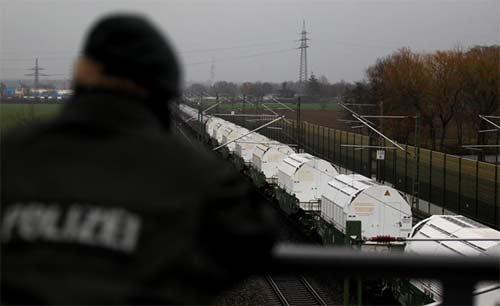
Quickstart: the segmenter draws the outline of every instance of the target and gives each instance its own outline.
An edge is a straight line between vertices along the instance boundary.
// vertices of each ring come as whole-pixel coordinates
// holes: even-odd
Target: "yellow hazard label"
[[[388,191],[390,190],[386,190],[386,193],[385,191],[384,196],[391,196],[390,192]]]

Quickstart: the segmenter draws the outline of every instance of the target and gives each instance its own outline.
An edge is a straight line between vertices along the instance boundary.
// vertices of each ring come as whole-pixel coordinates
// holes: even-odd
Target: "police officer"
[[[171,47],[156,28],[143,17],[131,15],[112,15],[101,19],[90,31],[75,70],[74,95],[57,118],[49,122],[12,131],[2,138],[1,149],[2,174],[1,181],[1,298],[3,303],[20,304],[205,304],[222,289],[252,272],[256,272],[268,262],[274,239],[271,217],[262,201],[236,171],[201,148],[194,149],[169,131],[168,103],[179,94],[180,70]]]

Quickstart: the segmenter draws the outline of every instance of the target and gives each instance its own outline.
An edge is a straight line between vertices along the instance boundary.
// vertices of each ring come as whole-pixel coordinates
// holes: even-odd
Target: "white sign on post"
[[[377,150],[376,153],[376,159],[379,160],[385,160],[385,150]]]

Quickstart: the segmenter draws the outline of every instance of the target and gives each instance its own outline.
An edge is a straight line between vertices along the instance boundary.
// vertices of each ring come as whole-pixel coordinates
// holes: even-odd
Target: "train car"
[[[267,144],[273,142],[270,139],[258,133],[252,133],[236,141],[235,148],[235,153],[239,156],[244,160],[245,164],[250,165],[252,162],[253,155],[257,145],[259,145],[263,143]]]
[[[357,174],[346,175],[342,174],[329,181],[322,195],[321,202],[321,216],[328,222],[332,223],[337,230],[346,235],[348,222],[359,222],[361,238],[369,238],[379,236],[386,236],[406,238],[410,232],[412,227],[412,217],[411,206],[397,190],[386,185],[382,185],[367,177]]]
[[[279,143],[274,144],[265,144],[257,145],[253,153],[252,161],[252,165],[259,171],[263,173],[268,183],[272,183],[276,184],[278,177],[278,166],[281,161],[288,156],[295,153],[293,149],[286,145]]]
[[[198,111],[195,109],[186,105],[182,104],[180,106],[179,104],[179,109],[190,118],[198,119]]]
[[[230,126],[226,126],[226,128],[222,130],[222,139],[221,143],[223,144],[234,140],[249,132],[249,130],[245,128],[231,124]],[[236,142],[232,142],[227,145],[227,147],[230,152],[234,152],[236,148]]]
[[[320,211],[320,203],[321,195],[328,182],[334,177],[338,175],[338,171],[329,162],[306,153],[294,153],[283,159],[278,165],[278,185],[288,193],[294,196],[298,199],[300,208],[306,211]]]
[[[217,130],[223,125],[225,120],[215,117],[211,116],[207,121],[205,126],[206,132],[212,139],[216,140]]]
[[[461,215],[434,215],[416,224],[410,233],[410,238],[432,239],[447,238],[465,239],[460,241],[408,241],[405,248],[405,253],[416,254],[425,254],[471,256],[493,256],[500,257],[500,241],[468,241],[467,238],[493,239],[500,239],[500,232]],[[442,295],[442,288],[439,282],[433,280],[411,279],[407,288],[403,288],[399,295],[402,302],[406,304],[424,304],[429,301],[433,301],[440,302]],[[474,292],[474,304],[484,306],[500,305],[500,283],[480,283]]]
[[[223,143],[223,140],[224,134],[236,128],[237,127],[233,124],[229,122],[224,120],[220,120],[219,123],[215,124],[213,129],[212,134],[215,139],[219,144]]]

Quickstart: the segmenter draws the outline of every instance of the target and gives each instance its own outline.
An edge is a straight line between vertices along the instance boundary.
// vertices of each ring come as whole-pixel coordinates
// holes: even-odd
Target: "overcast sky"
[[[427,1],[423,0],[364,1],[264,0],[163,0],[159,1],[137,0],[31,0],[0,0],[0,78],[20,78],[33,66],[35,57],[39,58],[40,66],[46,68],[45,72],[61,79],[70,77],[73,63],[78,54],[84,34],[91,23],[104,14],[123,10],[142,13],[150,17],[168,36],[176,47],[184,67],[184,78],[189,81],[209,81],[211,61],[215,62],[215,80],[244,81],[272,81],[297,80],[299,63],[298,39],[304,19],[310,39],[308,53],[309,71],[319,76],[324,75],[332,82],[343,80],[356,81],[364,78],[366,68],[375,62],[377,58],[385,56],[404,46],[420,52],[429,52],[439,49],[450,49],[456,46],[490,45],[500,43],[500,0]]]

